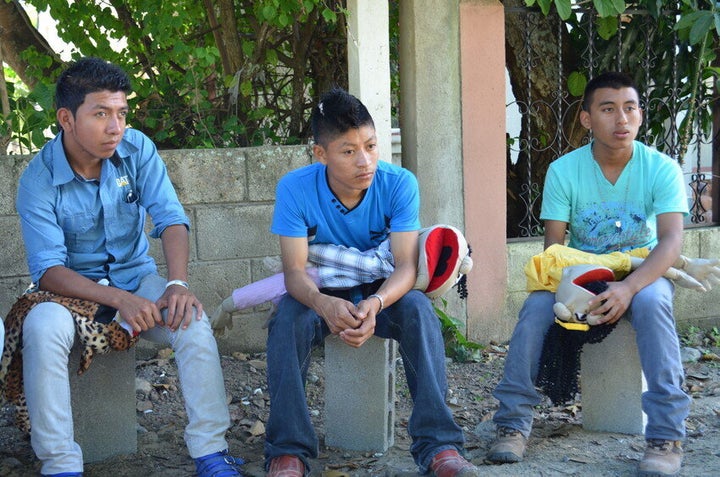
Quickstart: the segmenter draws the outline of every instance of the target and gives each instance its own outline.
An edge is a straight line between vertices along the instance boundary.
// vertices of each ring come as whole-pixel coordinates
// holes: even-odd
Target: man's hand
[[[357,311],[355,305],[351,302],[340,298],[327,295],[322,295],[321,302],[317,310],[318,314],[324,319],[332,334],[339,334],[344,330],[357,328],[362,324],[361,320],[357,317]]]
[[[356,314],[355,316],[362,321],[360,326],[355,328],[344,330],[339,335],[342,340],[347,344],[353,347],[358,348],[364,344],[374,334],[376,322],[376,314],[378,310],[378,300],[374,298],[369,300],[365,299],[358,303]]]
[[[607,282],[608,288],[605,292],[599,294],[587,303],[592,311],[589,314],[597,317],[596,324],[609,324],[617,322],[627,310],[630,304],[634,294],[630,287],[622,281]]]
[[[202,319],[203,308],[201,303],[190,290],[180,285],[170,285],[165,291],[161,297],[157,300],[156,305],[160,310],[167,309],[167,317],[166,326],[174,332],[182,325],[183,330],[188,327],[192,319],[194,313],[193,308],[197,309],[196,318],[198,320]]]
[[[121,302],[122,304],[118,310],[122,319],[132,327],[134,331],[139,332],[145,331],[157,325],[162,325],[162,318],[160,310],[156,304],[151,301],[141,297],[128,293]]]

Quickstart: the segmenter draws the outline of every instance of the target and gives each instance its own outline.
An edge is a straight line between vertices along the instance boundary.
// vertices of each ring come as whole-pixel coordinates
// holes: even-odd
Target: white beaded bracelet
[[[379,303],[380,303],[380,307],[377,312],[378,313],[379,313],[383,310],[384,306],[384,301],[382,297],[380,295],[376,294],[372,294],[368,296],[367,299],[374,298],[378,299]]]
[[[177,279],[175,280],[168,281],[165,287],[166,289],[171,286],[174,285],[178,285],[183,287],[187,289],[189,289],[189,287],[188,283],[182,280]]]

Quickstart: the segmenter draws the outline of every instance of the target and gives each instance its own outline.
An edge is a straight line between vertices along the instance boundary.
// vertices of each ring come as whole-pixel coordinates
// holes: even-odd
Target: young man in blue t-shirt
[[[681,388],[684,376],[673,314],[673,284],[661,275],[679,258],[683,237],[683,218],[688,212],[681,170],[677,162],[635,140],[642,120],[638,91],[631,78],[621,73],[606,73],[590,81],[586,88],[580,118],[582,126],[592,131],[593,142],[563,156],[552,163],[546,176],[541,215],[545,223],[544,245],[563,244],[569,232],[569,246],[587,252],[601,254],[644,247],[653,249],[645,261],[622,281],[608,282],[608,289],[589,301],[590,313],[599,317],[600,325],[613,323],[626,315],[635,330],[641,365],[649,388],[642,396],[642,407],[648,418],[645,434],[647,447],[639,468],[640,476],[676,475],[680,469],[683,453],[680,441],[685,437],[685,420],[688,414],[690,399]],[[547,291],[534,291],[526,299],[511,339],[503,378],[493,394],[501,402],[493,420],[499,429],[497,438],[486,458],[497,463],[522,461],[533,420],[533,407],[541,401],[535,387],[545,333],[554,322],[555,294]]]
[[[417,181],[409,171],[378,160],[379,154],[374,123],[365,106],[356,98],[341,89],[333,89],[324,95],[313,111],[312,124],[314,139],[313,153],[319,162],[288,173],[277,185],[276,202],[271,231],[280,236],[281,253],[287,291],[269,325],[267,346],[268,376],[271,408],[266,430],[265,458],[269,476],[301,477],[309,471],[308,460],[318,456],[318,441],[309,418],[304,385],[311,349],[332,332],[350,346],[359,347],[373,335],[398,340],[410,390],[415,406],[407,428],[413,440],[411,452],[421,471],[442,477],[479,475],[477,468],[460,456],[464,438],[445,402],[446,382],[444,346],[439,324],[430,300],[420,290],[413,290],[417,272],[419,216],[419,194]],[[387,279],[343,290],[319,289],[306,272],[309,244],[333,244],[365,250],[379,246],[389,235],[395,269]]]

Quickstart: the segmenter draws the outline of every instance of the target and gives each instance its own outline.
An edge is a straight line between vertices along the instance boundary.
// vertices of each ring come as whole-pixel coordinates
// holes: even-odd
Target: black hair
[[[596,77],[589,81],[585,88],[582,104],[582,109],[585,111],[589,111],[590,106],[592,103],[594,94],[596,90],[603,88],[621,89],[622,88],[632,88],[639,94],[638,88],[632,77],[622,72],[606,72]]]
[[[322,95],[319,102],[313,109],[311,119],[311,126],[315,143],[325,146],[336,137],[343,134],[351,129],[358,129],[363,126],[371,125],[374,129],[374,122],[369,112],[360,100],[340,87],[334,87]]]
[[[77,110],[83,103],[87,94],[100,91],[123,92],[127,94],[132,91],[130,78],[121,68],[102,59],[93,57],[85,57],[75,62],[62,72],[56,83],[55,98],[56,109],[66,108],[75,116]]]

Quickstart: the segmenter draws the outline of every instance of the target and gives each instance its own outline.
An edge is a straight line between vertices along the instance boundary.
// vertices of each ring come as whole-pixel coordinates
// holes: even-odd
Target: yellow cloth
[[[614,252],[607,254],[595,254],[582,251],[558,244],[554,244],[541,253],[532,257],[525,266],[525,272],[527,279],[527,291],[544,290],[555,292],[562,276],[562,271],[565,266],[584,264],[593,264],[607,267],[614,271],[616,280],[624,278],[631,270],[631,256],[642,258],[646,258],[651,251],[647,248],[640,248],[625,252]]]

